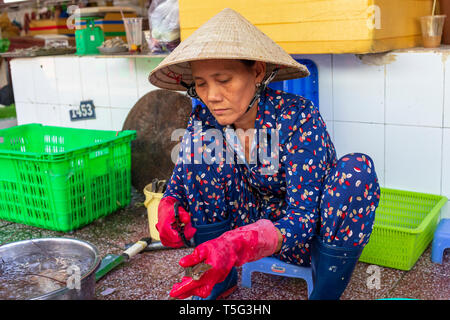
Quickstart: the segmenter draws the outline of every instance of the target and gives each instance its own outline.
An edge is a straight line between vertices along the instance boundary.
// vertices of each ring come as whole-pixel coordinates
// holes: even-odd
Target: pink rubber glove
[[[158,208],[158,223],[156,224],[156,228],[159,232],[161,243],[165,246],[176,248],[183,247],[184,244],[177,231],[171,226],[176,222],[175,218],[174,205],[178,200],[172,197],[168,196],[161,199]],[[195,235],[196,229],[192,225],[190,215],[180,204],[179,209],[179,215],[181,222],[185,224],[184,229],[184,233],[187,240],[189,240]]]
[[[223,282],[231,270],[233,266],[240,266],[245,263],[257,260],[275,253],[278,246],[278,230],[270,220],[262,219],[254,223],[226,232],[219,237],[201,244],[194,249],[193,253],[182,258],[178,263],[184,268],[196,265],[201,262],[211,265],[213,267],[205,272],[199,280],[194,280],[190,277],[184,277],[180,283],[175,283],[169,295],[175,298],[184,299],[193,295],[205,298],[210,294],[215,284]]]

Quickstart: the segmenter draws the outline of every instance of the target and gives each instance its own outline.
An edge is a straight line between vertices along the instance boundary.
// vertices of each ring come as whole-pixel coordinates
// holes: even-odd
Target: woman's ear
[[[266,63],[261,61],[256,61],[253,67],[253,68],[255,72],[255,79],[256,83],[260,83],[263,81],[266,74]]]

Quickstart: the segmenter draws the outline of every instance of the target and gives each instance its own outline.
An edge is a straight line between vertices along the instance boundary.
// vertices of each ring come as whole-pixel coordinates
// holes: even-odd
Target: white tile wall
[[[449,200],[450,198],[450,128],[444,128],[443,131],[443,145],[442,168],[442,194],[446,196]]]
[[[450,59],[446,56],[444,67],[445,71],[444,86],[444,110],[443,123],[444,127],[449,128],[450,128]]]
[[[31,69],[33,76],[34,80],[35,94],[35,102],[45,104],[59,104],[58,90],[56,77],[54,57],[52,56],[45,56],[43,57],[36,57]]]
[[[79,108],[79,101],[77,105],[60,105],[60,126],[64,127],[81,128],[86,128],[86,122],[92,120],[85,120],[71,121],[70,118],[70,110],[77,109]]]
[[[59,100],[60,104],[65,105],[79,106],[81,100],[83,100],[82,93],[81,85],[80,60],[72,57],[62,56],[54,56],[56,78],[59,94]]]
[[[20,124],[32,122],[50,123],[68,127],[85,128],[98,128],[110,130],[118,130],[122,125],[129,111],[142,96],[148,92],[157,88],[151,85],[148,80],[149,73],[165,57],[147,58],[112,58],[85,56],[81,57],[73,56],[57,56],[26,59],[14,59],[11,63],[14,90],[18,112],[18,120]],[[69,110],[78,108],[81,100],[93,100],[97,113],[97,119],[93,120],[70,121]],[[53,110],[47,119],[43,114],[37,114],[37,109],[46,104],[45,112]],[[117,107],[118,111],[110,111]],[[38,104],[32,109],[33,104]]]
[[[325,120],[324,119],[326,126],[326,127],[331,139],[332,139],[333,142],[334,140],[334,121],[328,120],[329,121]]]
[[[444,71],[442,57],[440,53],[413,52],[397,53],[397,58],[395,62],[386,65],[386,122],[390,124],[403,124],[408,125],[442,127],[443,101],[443,91]]]
[[[96,118],[94,119],[84,120],[86,129],[107,130],[112,130],[111,125],[112,124],[111,117],[111,110],[113,109],[106,107],[101,107],[95,106],[95,110]]]
[[[440,217],[442,219],[450,219],[450,201],[446,201],[448,202],[442,207]]]
[[[404,126],[386,125],[385,148],[386,155],[385,166],[385,185],[392,188],[437,194],[441,193],[442,144],[442,128]]]
[[[136,73],[135,58],[105,58],[107,69],[107,73],[110,102],[110,108],[129,108],[133,107],[137,100],[138,95]]]
[[[55,126],[59,126],[60,122],[60,109],[59,105],[53,104],[34,104],[33,107],[35,108],[36,116],[36,122],[40,123],[44,125]]]
[[[371,65],[362,63],[360,59],[354,55],[351,54],[333,55],[333,101],[334,121],[350,121],[374,123],[384,123],[384,66]]]
[[[17,101],[15,102],[17,118],[18,125],[20,125],[32,123],[38,123],[36,110],[37,106],[38,105],[26,102],[19,102]]]
[[[334,122],[334,135],[333,140],[338,156],[341,157],[346,154],[356,152],[364,153],[370,156],[374,162],[377,175],[380,185],[384,187],[384,172],[385,168],[384,161],[384,147],[385,143],[384,134],[384,125],[380,124],[359,123],[345,122]]]
[[[315,62],[318,70],[319,84],[319,106],[320,112],[323,118],[327,123],[333,120],[333,89],[332,85],[333,81],[332,74],[332,55],[328,54],[324,54],[322,55],[294,55],[293,57],[296,59],[309,59]]]
[[[84,56],[76,59],[79,59],[81,76],[81,83],[83,100],[93,100],[94,105],[106,107],[111,105],[109,94],[108,79],[107,75],[106,60],[102,58]]]
[[[111,117],[112,121],[111,126],[111,130],[115,130],[118,131],[122,130],[123,124],[125,121],[129,112],[130,112],[131,108],[130,109],[114,108],[115,109],[111,109]]]
[[[10,65],[11,71],[11,77],[13,85],[14,96],[16,105],[19,103],[36,103],[35,92],[35,86],[32,69],[35,63],[35,60],[31,58],[17,58],[10,61]]]
[[[154,86],[149,82],[148,78],[150,71],[154,69],[163,59],[163,57],[158,58],[136,58],[136,66],[138,98],[140,98],[149,92],[158,88]]]

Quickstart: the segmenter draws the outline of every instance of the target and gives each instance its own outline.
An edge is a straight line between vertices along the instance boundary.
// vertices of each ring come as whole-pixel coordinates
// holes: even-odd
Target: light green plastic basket
[[[107,131],[67,128],[29,124],[0,130],[0,219],[26,224],[52,230],[66,232],[74,230],[129,204],[131,197],[131,140],[136,138],[136,131]]]
[[[436,228],[441,208],[447,202],[447,198],[444,196],[390,189],[386,188],[381,188],[381,193],[380,202],[375,214],[374,228],[369,241],[362,253],[359,261],[404,270],[410,270],[416,262],[433,238],[434,232]]]

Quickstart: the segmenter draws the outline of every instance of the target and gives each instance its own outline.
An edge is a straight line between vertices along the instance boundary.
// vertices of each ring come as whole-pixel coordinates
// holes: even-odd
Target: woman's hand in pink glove
[[[215,284],[224,281],[231,270],[233,266],[240,266],[248,262],[254,261],[273,254],[279,249],[281,234],[271,221],[262,219],[254,223],[226,232],[219,237],[201,244],[194,249],[193,253],[182,258],[178,263],[184,268],[196,265],[201,262],[211,265],[211,269],[207,270],[199,280],[194,280],[190,277],[184,277],[180,283],[176,283],[169,295],[175,298],[184,299],[193,295],[205,298],[210,294]]]
[[[215,284],[224,281],[234,265],[235,259],[231,251],[227,249],[223,242],[213,239],[198,246],[193,252],[193,253],[182,258],[178,263],[184,268],[191,267],[203,262],[212,266],[212,268],[206,271],[199,280],[194,280],[190,277],[183,277],[182,282],[174,285],[170,295],[180,299],[184,299],[193,295],[205,298],[209,296]]]
[[[159,232],[161,243],[165,246],[176,248],[183,247],[184,243],[181,238],[174,226],[176,223],[174,207],[175,203],[179,200],[169,196],[161,199],[158,208],[158,223],[156,224],[156,228]],[[196,229],[192,225],[190,216],[188,212],[180,205],[178,208],[180,221],[184,224],[184,233],[185,237],[188,241],[194,236]]]

